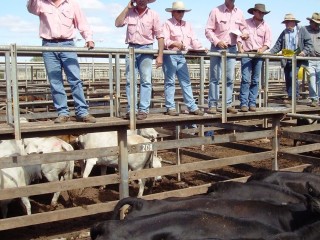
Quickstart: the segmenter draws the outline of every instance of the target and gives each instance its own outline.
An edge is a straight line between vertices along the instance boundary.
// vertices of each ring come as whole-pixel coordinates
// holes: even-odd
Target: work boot
[[[233,107],[227,107],[227,112],[229,113],[236,114],[238,111]]]
[[[169,109],[169,111],[168,109],[166,113],[165,111],[165,115],[174,116],[179,116],[179,113],[174,109]]]
[[[140,111],[139,111],[136,118],[138,119],[136,120],[143,120],[147,118],[147,113]]]
[[[77,122],[93,123],[96,123],[96,118],[93,116],[89,114],[86,115],[82,117],[77,116],[76,118]]]
[[[217,112],[217,108],[215,107],[210,107],[207,111],[207,113],[212,114],[216,114]]]
[[[312,99],[312,101],[310,105],[312,107],[318,107],[318,101],[316,99]]]
[[[256,106],[250,106],[249,109],[249,111],[254,112],[256,112]]]
[[[199,109],[198,109],[194,111],[190,111],[189,114],[193,115],[197,115],[202,116],[204,115],[204,112]]]
[[[240,109],[241,112],[248,112],[248,107],[246,106],[242,106]]]
[[[61,115],[57,117],[54,121],[54,123],[65,123],[69,121],[70,120],[70,116],[66,115]]]

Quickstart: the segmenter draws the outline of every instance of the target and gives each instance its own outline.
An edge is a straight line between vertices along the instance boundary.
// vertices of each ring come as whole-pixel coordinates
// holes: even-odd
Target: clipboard
[[[206,49],[188,49],[187,53],[206,53]]]

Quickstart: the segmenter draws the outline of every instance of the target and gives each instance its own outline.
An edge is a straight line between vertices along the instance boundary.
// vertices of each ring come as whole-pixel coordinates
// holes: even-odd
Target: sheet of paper
[[[230,32],[238,36],[241,36],[242,34],[242,32],[240,30],[236,29],[232,30]]]

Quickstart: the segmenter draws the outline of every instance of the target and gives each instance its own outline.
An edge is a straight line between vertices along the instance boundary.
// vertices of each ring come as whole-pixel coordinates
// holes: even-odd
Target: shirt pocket
[[[257,37],[261,42],[262,44],[264,42],[265,36],[265,32],[263,30],[259,29],[257,29],[257,34],[256,32]]]
[[[219,29],[224,32],[225,31],[229,30],[230,27],[228,23],[225,19],[218,19],[217,23],[218,23],[217,29]]]
[[[74,15],[74,11],[70,8],[66,8],[61,11],[61,23],[65,26],[69,27],[73,26]]]
[[[241,19],[236,19],[235,21],[235,25],[236,25],[240,28],[238,29],[242,29],[244,26],[244,25]]]
[[[148,38],[152,38],[153,32],[153,22],[149,21],[145,21],[147,22],[143,22],[141,23],[142,31],[142,35],[147,38],[150,39]]]
[[[128,21],[127,26],[128,24],[128,33],[130,34],[134,34],[136,32],[137,26],[137,20],[133,18],[129,18]]]

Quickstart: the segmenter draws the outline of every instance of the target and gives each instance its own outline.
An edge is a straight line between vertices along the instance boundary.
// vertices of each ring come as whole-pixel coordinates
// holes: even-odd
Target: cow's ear
[[[143,208],[143,202],[141,201],[137,201],[135,204],[135,209],[140,210]]]

